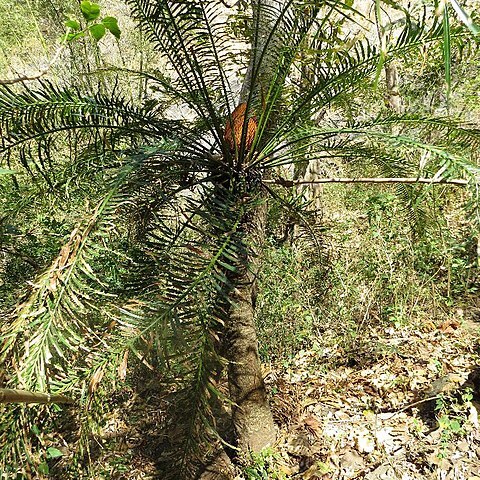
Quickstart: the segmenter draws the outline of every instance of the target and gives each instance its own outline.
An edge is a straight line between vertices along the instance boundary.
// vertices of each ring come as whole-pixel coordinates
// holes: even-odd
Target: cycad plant
[[[357,18],[368,25],[368,20],[352,8],[352,2],[293,0],[256,0],[241,2],[243,30],[235,13],[219,0],[129,0],[133,15],[165,64],[164,71],[116,71],[116,75],[142,76],[155,95],[143,104],[129,102],[115,86],[110,93],[90,91],[81,85],[57,85],[47,82],[0,89],[0,119],[2,168],[27,171],[37,191],[52,198],[70,183],[95,185],[88,194],[101,200],[87,210],[51,265],[34,279],[16,308],[3,314],[1,354],[8,387],[69,395],[88,408],[101,383],[125,378],[136,364],[154,370],[174,399],[171,413],[177,419],[175,456],[167,459],[174,478],[193,478],[193,469],[205,440],[216,438],[229,444],[229,452],[257,451],[275,441],[275,430],[262,376],[254,322],[257,271],[260,266],[268,197],[283,198],[271,183],[279,179],[279,167],[334,156],[356,164],[374,164],[390,177],[435,176],[437,180],[462,177],[475,187],[478,172],[473,157],[478,141],[478,131],[456,120],[405,114],[343,122],[333,116],[331,124],[319,113],[342,103],[373,78],[380,64],[444,41],[444,27],[430,15],[414,22],[407,14],[390,25],[391,39],[376,48],[376,40],[361,37],[360,30],[341,47],[332,40],[339,24]],[[5,406],[0,441],[2,470],[12,474],[42,464],[42,454],[34,454],[26,426],[31,419],[23,409]],[[222,405],[231,413],[234,436],[221,438],[215,417]],[[250,56],[238,87],[236,56],[240,53]],[[448,28],[452,46],[463,32]],[[228,394],[221,386],[222,371],[228,373]],[[281,203],[287,208],[298,208],[285,197]],[[429,158],[418,172],[418,157]],[[234,38],[239,29],[244,33],[241,43]],[[392,135],[392,124],[402,131]]]

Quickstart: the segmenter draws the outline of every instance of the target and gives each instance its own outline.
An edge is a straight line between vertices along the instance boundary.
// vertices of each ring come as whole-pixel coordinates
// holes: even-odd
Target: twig
[[[0,388],[0,403],[37,403],[44,404],[57,403],[55,404],[65,403],[69,404],[74,402],[74,400],[61,394],[51,394],[26,391],[27,390],[8,389]]]
[[[31,257],[20,252],[12,248],[2,247],[0,247],[0,252],[4,252],[5,253],[19,258],[30,264],[32,267],[36,268],[40,268],[39,264],[32,258]]]
[[[299,185],[310,185],[330,183],[373,183],[382,184],[391,183],[414,184],[418,183],[423,184],[443,184],[460,186],[464,186],[468,185],[468,180],[462,179],[421,178],[413,177],[406,177],[388,178],[382,177],[374,178],[368,177],[332,178],[321,178],[312,181],[300,180],[287,180],[282,178],[278,178],[274,180],[264,180],[263,183],[268,184],[280,185],[286,187],[293,187]]]
[[[31,75],[26,75],[19,77],[11,79],[0,79],[0,85],[10,85],[27,81],[37,80],[46,74],[47,74],[50,69],[57,61],[60,55],[63,50],[65,45],[62,43],[57,50],[51,61],[47,65],[44,69],[40,70],[37,74]]]
[[[424,399],[408,404],[400,409],[394,412],[391,412],[390,416],[386,418],[381,419],[384,420],[389,420],[400,413],[401,413],[411,408],[424,403],[441,398],[437,395],[429,397],[428,397]]]

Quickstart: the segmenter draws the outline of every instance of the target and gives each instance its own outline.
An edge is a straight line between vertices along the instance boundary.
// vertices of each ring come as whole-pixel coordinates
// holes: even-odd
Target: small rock
[[[355,451],[351,450],[347,450],[345,454],[340,458],[340,465],[342,469],[353,471],[353,472],[361,469],[365,467],[365,462],[362,456]]]
[[[361,453],[372,453],[375,449],[375,442],[373,437],[367,430],[363,429],[357,433],[356,439],[356,445],[358,449]]]
[[[457,449],[462,452],[466,452],[470,450],[470,445],[465,441],[459,441],[457,445]]]
[[[474,428],[479,429],[478,413],[480,405],[476,402],[472,402],[471,406],[470,407],[468,419],[471,424],[472,424]]]
[[[429,435],[425,437],[425,441],[430,444],[432,445],[436,445],[440,441],[441,435],[441,430],[439,429],[435,429],[437,430],[432,431]]]
[[[434,381],[431,385],[430,389],[425,393],[425,398],[436,396],[442,393],[450,392],[458,387],[464,380],[462,376],[452,373],[450,373]]]

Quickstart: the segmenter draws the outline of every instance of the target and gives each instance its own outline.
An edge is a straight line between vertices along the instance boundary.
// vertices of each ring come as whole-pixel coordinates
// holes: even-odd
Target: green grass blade
[[[452,7],[456,13],[461,22],[465,24],[470,31],[475,35],[480,34],[480,27],[475,23],[467,12],[463,8],[457,0],[450,0]]]
[[[450,25],[447,5],[446,5],[443,12],[443,53],[445,69],[445,79],[447,87],[447,102],[449,98],[451,90],[451,50]]]
[[[378,34],[380,42],[380,52],[376,69],[374,81],[373,85],[373,89],[376,90],[378,86],[379,79],[385,62],[386,56],[385,34],[383,26],[381,24],[381,15],[380,0],[375,0],[375,15],[377,27]]]

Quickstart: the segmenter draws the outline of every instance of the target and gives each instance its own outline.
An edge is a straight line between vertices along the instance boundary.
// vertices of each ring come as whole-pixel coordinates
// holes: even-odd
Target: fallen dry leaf
[[[125,350],[122,361],[119,366],[118,368],[118,372],[119,378],[120,380],[124,381],[126,377],[128,360],[128,355],[129,351]]]
[[[104,370],[101,366],[101,368],[98,368],[92,376],[89,383],[89,393],[92,394],[97,390],[100,383],[104,375]]]
[[[447,319],[446,321],[441,324],[438,328],[441,332],[446,333],[452,333],[459,328],[460,324],[457,320],[453,319]]]

